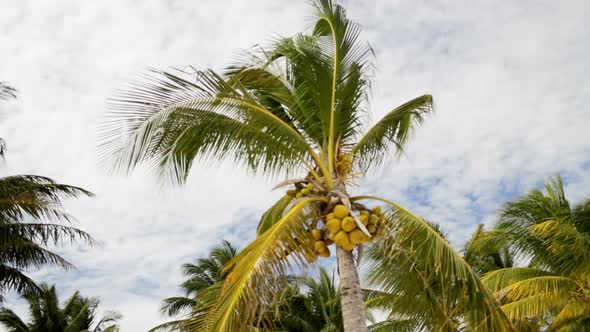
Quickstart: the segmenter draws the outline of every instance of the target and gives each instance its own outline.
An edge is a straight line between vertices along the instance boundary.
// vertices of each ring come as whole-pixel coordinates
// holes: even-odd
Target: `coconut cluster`
[[[368,231],[371,236],[369,236],[360,229],[348,208],[343,205],[336,205],[331,212],[325,216],[322,223],[318,223],[317,228],[310,230],[315,241],[314,246],[315,252],[321,257],[330,257],[330,251],[328,246],[334,243],[347,251],[351,251],[359,244],[370,242],[382,233],[384,220],[380,207],[370,210],[364,209],[353,211],[360,221]]]
[[[298,199],[307,196],[311,195],[316,189],[312,183],[311,182],[304,186],[303,186],[298,183],[295,189],[289,190],[288,189],[287,194]]]

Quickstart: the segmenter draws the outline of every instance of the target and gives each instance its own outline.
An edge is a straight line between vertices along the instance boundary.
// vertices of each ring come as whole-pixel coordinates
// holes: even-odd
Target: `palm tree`
[[[341,309],[341,295],[335,280],[335,275],[330,276],[324,269],[320,268],[317,277],[305,276],[291,277],[282,295],[267,312],[268,318],[276,320],[277,332],[311,332],[315,331],[328,332],[338,332],[343,331],[343,319]]]
[[[485,236],[484,224],[479,224],[471,238],[466,244],[463,251],[464,257],[467,262],[479,276],[483,276],[486,273],[500,269],[513,267],[514,263],[514,254],[508,246],[501,247],[495,246],[481,247],[476,244],[481,237]]]
[[[381,246],[370,246],[368,252],[368,260],[365,261],[367,273],[367,282],[371,288],[365,290],[367,307],[372,310],[378,310],[387,314],[387,319],[371,326],[371,331],[457,331],[461,330],[476,331],[484,330],[486,318],[480,309],[484,305],[485,297],[465,296],[471,291],[469,283],[459,278],[454,278],[427,258],[431,251],[428,240],[405,226],[397,229],[393,250],[384,251]],[[439,236],[447,241],[438,224],[430,223],[432,229],[436,230]]]
[[[4,307],[0,308],[0,324],[6,328],[10,332],[115,332],[119,331],[117,323],[122,317],[119,313],[112,311],[107,312],[102,318],[97,319],[97,311],[99,303],[98,299],[80,296],[79,292],[75,292],[60,308],[55,286],[40,285],[41,291],[37,293],[29,293],[23,296],[29,305],[30,320],[26,323],[13,311]]]
[[[62,198],[85,196],[91,196],[91,193],[81,188],[57,183],[46,177],[27,175],[20,175],[0,178],[0,296],[9,290],[15,290],[21,293],[27,293],[39,290],[33,281],[23,273],[23,269],[34,267],[53,266],[69,269],[73,266],[63,258],[43,247],[48,244],[59,245],[69,241],[71,243],[79,239],[91,245],[93,241],[88,234],[76,228],[55,223],[57,221],[73,222],[73,217],[65,212],[61,203]]]
[[[196,314],[199,310],[201,303],[201,296],[209,289],[224,280],[228,273],[224,268],[237,254],[237,250],[227,241],[223,241],[221,245],[212,249],[207,258],[199,258],[195,264],[188,263],[183,265],[182,269],[187,280],[180,285],[186,295],[167,298],[163,301],[161,309],[162,313],[169,317],[173,317],[183,314]],[[162,324],[155,327],[149,331],[183,330],[183,326],[189,322],[188,316],[180,319]]]
[[[399,156],[416,128],[432,110],[432,96],[421,96],[393,109],[367,131],[366,111],[372,51],[368,45],[359,41],[360,27],[346,17],[345,10],[331,0],[317,0],[314,4],[317,21],[311,33],[278,39],[270,49],[256,48],[222,73],[208,70],[193,73],[152,70],[143,82],[136,83],[120,93],[112,102],[113,110],[102,131],[101,156],[114,170],[127,171],[145,163],[163,179],[178,183],[184,182],[194,161],[230,161],[240,164],[255,173],[275,177],[297,177],[280,184],[292,188],[265,213],[258,228],[258,237],[231,262],[228,277],[208,297],[211,302],[206,313],[194,319],[191,329],[202,331],[242,330],[257,320],[281,290],[275,280],[289,273],[292,267],[307,268],[319,255],[329,255],[327,245],[338,235],[336,250],[345,331],[367,331],[366,318],[354,254],[359,243],[377,238],[377,228],[384,249],[391,244],[395,235],[394,228],[405,227],[430,242],[431,256],[426,262],[440,267],[441,271],[467,283],[469,288],[468,297],[483,297],[489,300],[479,309],[487,314],[486,327],[499,329],[505,325],[503,317],[494,307],[495,299],[482,288],[477,277],[458,253],[425,222],[395,202],[374,196],[350,197],[348,188],[383,163],[390,151]],[[384,203],[389,207],[386,216],[361,205],[362,200]],[[336,217],[347,219],[345,229],[330,236],[325,228],[329,222],[336,228]],[[365,227],[362,215],[376,215],[379,224]],[[318,236],[319,245],[314,245],[313,229]],[[354,240],[349,236],[355,230]]]
[[[503,304],[502,308],[513,321],[524,329],[549,331],[590,330],[590,234],[588,230],[589,210],[590,198],[572,209],[565,195],[561,176],[549,181],[545,186],[545,193],[539,190],[535,190],[505,205],[494,228],[480,235],[473,248],[484,250],[496,250],[500,248],[508,248],[518,256],[519,266],[504,268],[489,272],[483,278],[483,282],[491,288]]]

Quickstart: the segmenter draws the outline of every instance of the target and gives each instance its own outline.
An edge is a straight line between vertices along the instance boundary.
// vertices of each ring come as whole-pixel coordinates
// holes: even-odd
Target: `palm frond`
[[[3,327],[7,329],[7,332],[31,332],[25,322],[23,322],[19,316],[11,310],[3,307],[0,310],[0,323]]]
[[[481,282],[477,276],[466,262],[444,238],[440,233],[427,222],[413,214],[396,203],[382,198],[371,196],[358,196],[350,199],[356,201],[363,199],[370,199],[384,202],[390,206],[388,218],[387,230],[379,245],[385,257],[394,257],[405,251],[398,248],[410,248],[406,255],[412,255],[426,266],[431,267],[437,275],[437,278],[441,288],[446,290],[455,284],[458,289],[455,295],[462,304],[464,318],[471,328],[503,331],[512,329],[511,325],[501,310],[499,304],[492,294]],[[386,288],[380,287],[384,292],[389,290]]]
[[[282,197],[265,212],[262,216],[257,228],[257,234],[259,235],[263,233],[267,230],[274,225],[274,223],[281,219],[285,210],[291,203],[294,199],[294,197],[287,194]]]
[[[31,175],[19,175],[0,178],[0,222],[7,223],[21,222],[26,215],[38,220],[53,219],[71,221],[72,217],[63,211],[62,207],[61,200],[65,198],[73,198],[83,196],[93,196],[93,194],[86,190],[78,187],[56,183],[54,180],[46,177]]]
[[[548,331],[558,331],[562,328],[577,321],[590,318],[590,306],[582,300],[578,298],[572,297],[568,302],[559,312],[555,317],[548,329]]]
[[[189,312],[197,305],[197,301],[195,299],[186,297],[176,296],[178,297],[171,297],[164,299],[160,311],[167,316],[173,316],[184,313]]]
[[[14,223],[6,224],[0,223],[0,243],[9,243],[12,239],[19,238],[25,238],[31,241],[45,245],[50,244],[55,245],[62,244],[65,242],[72,244],[77,240],[81,240],[87,244],[91,245],[95,244],[94,239],[87,233],[77,228],[58,224],[42,223]]]
[[[520,299],[520,300],[508,303],[502,306],[502,309],[511,320],[519,320],[523,321],[536,319],[566,304],[563,297],[549,292],[544,292]]]
[[[312,216],[317,216],[317,201],[325,201],[324,197],[310,197],[296,204],[283,218],[261,235],[242,251],[226,269],[231,270],[224,282],[221,292],[217,298],[213,310],[201,319],[194,319],[189,327],[196,330],[213,331],[239,330],[252,324],[265,306],[272,302],[268,297],[279,293],[280,286],[277,282],[285,272],[286,266],[297,265],[303,268],[308,262],[307,255],[312,254],[311,249],[312,236],[307,232],[304,222]],[[285,253],[288,249],[290,254],[288,259]]]
[[[541,270],[534,268],[515,267],[511,268],[508,268],[496,270],[486,274],[482,278],[482,282],[494,292],[497,292],[514,283],[531,278],[550,276],[557,276],[556,274],[546,271]]]
[[[355,145],[352,149],[355,161],[363,171],[367,171],[372,167],[376,166],[385,159],[383,157],[389,149],[390,144],[394,145],[397,156],[403,152],[404,146],[412,136],[415,130],[423,121],[425,116],[432,112],[433,108],[433,98],[429,95],[425,95],[414,99],[394,109],[386,115],[370,129]]]
[[[163,177],[179,183],[185,180],[194,159],[217,161],[230,158],[236,162],[245,164],[252,171],[261,171],[266,174],[299,172],[302,160],[308,163],[321,162],[319,158],[297,130],[255,99],[245,88],[235,87],[213,71],[198,72],[195,84],[172,73],[153,70],[143,83],[138,83],[123,92],[112,102],[110,119],[102,129],[101,158],[113,165],[116,171],[128,171],[145,162]]]
[[[2,264],[0,264],[0,303],[3,299],[3,294],[8,290],[13,290],[21,294],[28,293],[38,292],[41,290],[32,279],[27,276],[18,269]]]

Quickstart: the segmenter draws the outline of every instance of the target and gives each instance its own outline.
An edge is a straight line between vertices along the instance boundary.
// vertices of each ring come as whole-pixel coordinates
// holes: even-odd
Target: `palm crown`
[[[194,80],[188,74],[153,70],[143,80],[122,91],[112,102],[113,111],[102,130],[101,155],[115,170],[128,171],[143,163],[148,164],[160,177],[178,183],[185,181],[194,160],[209,161],[231,160],[246,166],[249,170],[271,176],[299,176],[280,184],[295,186],[265,213],[259,226],[257,238],[228,265],[229,274],[224,282],[209,297],[208,314],[194,320],[193,329],[215,331],[238,330],[254,320],[272,300],[271,294],[281,291],[275,277],[286,274],[288,267],[305,267],[319,255],[330,255],[326,245],[333,240],[324,227],[335,216],[328,213],[338,206],[349,214],[348,229],[357,229],[357,241],[352,241],[348,232],[344,232],[337,250],[342,293],[342,305],[345,330],[366,330],[361,289],[351,251],[360,243],[369,241],[381,234],[384,245],[394,245],[393,228],[401,226],[409,234],[419,234],[419,238],[435,243],[422,253],[431,256],[427,261],[445,273],[458,277],[468,285],[468,296],[484,296],[488,301],[481,301],[482,324],[503,324],[494,299],[483,287],[465,262],[426,222],[391,201],[370,196],[350,197],[346,187],[385,160],[391,149],[399,155],[416,127],[432,109],[432,96],[424,95],[395,108],[367,130],[367,98],[372,52],[368,45],[359,41],[360,27],[347,18],[344,9],[330,0],[319,0],[314,3],[317,19],[312,33],[277,39],[270,49],[255,49],[221,73],[210,70],[194,72]],[[375,199],[390,206],[388,213],[372,212],[359,202],[364,199]],[[380,231],[370,230],[361,214],[374,214],[379,221]]]

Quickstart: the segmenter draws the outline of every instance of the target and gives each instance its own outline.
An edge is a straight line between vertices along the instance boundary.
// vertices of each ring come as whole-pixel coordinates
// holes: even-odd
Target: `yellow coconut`
[[[341,220],[339,219],[328,219],[326,223],[326,227],[330,232],[335,234],[341,230]]]
[[[308,183],[306,187],[309,191],[313,190],[314,186],[312,183]]]
[[[295,196],[297,193],[297,191],[292,189],[291,190],[287,190],[287,195],[291,196]]]
[[[338,245],[343,247],[350,244],[350,239],[348,233],[343,231],[341,231],[337,233],[334,238],[334,242]]]
[[[369,223],[375,225],[378,223],[379,219],[380,219],[378,215],[374,214],[372,214],[369,219]]]
[[[330,232],[327,237],[329,241],[333,242],[336,234],[338,233],[336,233]]]
[[[327,249],[326,243],[323,241],[316,241],[314,245],[314,249],[319,253]]]
[[[330,257],[330,250],[327,248],[325,248],[325,250],[318,252],[318,256],[323,257],[325,258]]]
[[[340,204],[341,205],[336,205],[333,210],[335,217],[341,219],[349,215],[349,211],[345,206]]]
[[[377,226],[372,224],[367,226],[367,230],[372,234],[374,234],[377,230]]]
[[[315,240],[317,241],[322,239],[323,237],[323,231],[319,229],[313,229],[311,232],[314,239]]]
[[[357,229],[352,231],[351,231],[349,235],[351,243],[356,244],[368,242],[370,241],[370,238],[359,229]]]
[[[341,247],[347,251],[352,251],[356,245],[351,243],[348,243],[348,244],[341,246]]]
[[[326,220],[334,219],[336,218],[334,214],[335,213],[328,213],[326,216]]]
[[[306,196],[310,194],[310,190],[306,188],[305,188],[301,190],[301,194],[304,196]]]
[[[358,216],[359,219],[363,225],[367,226],[367,225],[369,221],[369,215],[365,214],[365,215],[362,214]]]
[[[301,194],[303,193],[299,192],[295,195],[296,198],[300,198],[304,196]]]
[[[349,232],[353,230],[357,227],[356,223],[352,217],[345,217],[342,221],[341,226],[342,224],[342,230]]]
[[[360,213],[360,216],[369,216],[370,214],[370,212],[366,210],[362,210]]]
[[[382,210],[380,206],[378,206],[374,208],[373,211],[376,214],[380,215],[382,214]]]

